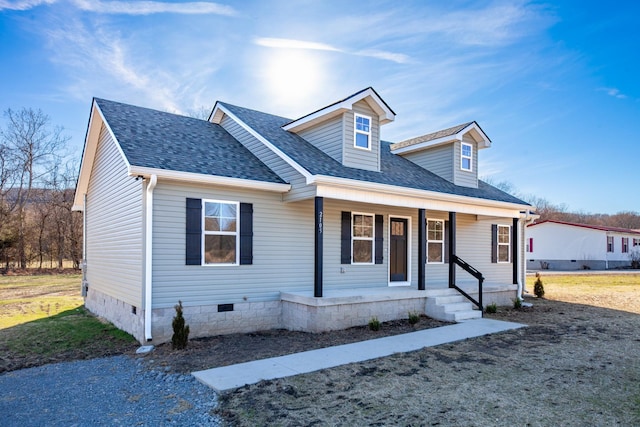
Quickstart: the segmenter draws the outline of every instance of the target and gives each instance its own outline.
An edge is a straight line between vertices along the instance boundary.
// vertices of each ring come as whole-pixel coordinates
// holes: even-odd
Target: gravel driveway
[[[149,370],[143,367],[140,360],[125,356],[115,356],[106,358],[53,364],[0,374],[0,426],[94,426],[98,425],[121,426],[164,426],[168,425],[219,426],[219,420],[208,414],[217,404],[217,395],[212,390],[196,381],[192,376]]]

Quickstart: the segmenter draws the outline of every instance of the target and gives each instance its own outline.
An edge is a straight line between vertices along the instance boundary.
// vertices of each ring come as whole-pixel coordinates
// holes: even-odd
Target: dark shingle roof
[[[285,183],[282,179],[258,159],[219,125],[202,120],[96,98],[98,105],[130,164],[135,166],[253,180],[277,183]]]
[[[463,124],[462,124],[438,131],[421,136],[413,138],[393,144],[391,148],[394,150],[405,147],[429,141],[454,135],[473,123],[475,122],[468,122]]]
[[[471,188],[458,186],[419,166],[401,156],[392,154],[390,150],[390,142],[381,142],[381,172],[363,170],[344,166],[296,134],[284,130],[280,127],[289,123],[289,119],[224,103],[219,103],[281,150],[313,175],[324,175],[376,183],[478,198],[527,205],[527,203],[486,183],[479,181],[479,188]]]

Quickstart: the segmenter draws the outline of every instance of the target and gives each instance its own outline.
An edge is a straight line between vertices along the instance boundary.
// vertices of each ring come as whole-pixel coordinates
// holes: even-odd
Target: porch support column
[[[425,290],[426,274],[426,213],[425,209],[419,209],[418,222],[418,246],[418,290]]]
[[[512,250],[513,283],[514,284],[518,284],[519,280],[518,281],[519,261],[520,246],[518,237],[519,233],[519,218],[513,218],[512,234],[511,238],[512,242],[511,246]]]
[[[448,254],[449,264],[449,287],[455,286],[456,278],[456,265],[454,261],[454,257],[456,253],[456,212],[449,212],[449,228],[448,232],[449,248]]]
[[[323,218],[324,214],[323,207],[323,197],[315,197],[315,240],[314,263],[314,297],[323,297]]]

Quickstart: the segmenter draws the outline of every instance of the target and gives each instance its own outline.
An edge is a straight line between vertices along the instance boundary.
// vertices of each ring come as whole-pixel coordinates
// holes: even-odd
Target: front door
[[[390,282],[408,282],[408,220],[403,218],[390,218]]]

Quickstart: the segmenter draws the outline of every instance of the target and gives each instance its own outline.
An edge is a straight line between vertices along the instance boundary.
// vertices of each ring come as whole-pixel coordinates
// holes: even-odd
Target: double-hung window
[[[614,237],[612,236],[607,236],[607,252],[609,253],[613,253],[614,251]]]
[[[427,263],[444,263],[444,220],[427,220]]]
[[[374,214],[352,213],[352,257],[353,263],[367,264],[371,264],[375,261],[373,260],[375,235],[374,228]]]
[[[354,117],[354,147],[359,148],[370,150],[371,148],[370,144],[371,138],[371,118],[363,115],[355,114]]]
[[[238,231],[239,217],[239,203],[235,202],[208,200],[203,200],[203,238],[204,264],[214,265],[218,264],[237,265],[239,253],[239,235]]]
[[[472,171],[473,147],[471,144],[465,143],[461,143],[461,169],[467,171]]]
[[[510,263],[510,240],[511,233],[510,226],[498,225],[497,232],[497,261],[500,263]]]
[[[622,237],[622,253],[628,253],[629,251],[629,238]]]

